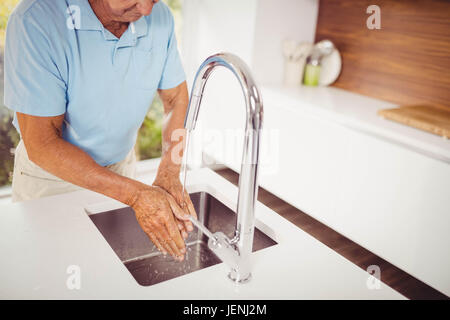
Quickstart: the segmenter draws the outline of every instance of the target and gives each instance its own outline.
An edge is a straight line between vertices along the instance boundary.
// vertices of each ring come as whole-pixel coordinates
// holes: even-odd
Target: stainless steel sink
[[[208,238],[197,229],[191,232],[186,242],[187,246],[187,253],[183,262],[179,262],[168,256],[162,255],[152,243],[140,227],[135,218],[134,211],[130,207],[94,214],[89,216],[114,251],[139,284],[143,286],[149,286],[187,274],[222,262],[207,246]],[[203,192],[190,194],[200,221],[213,233],[220,231],[226,234],[229,238],[233,238],[236,222],[236,216],[234,212],[208,193]],[[253,252],[276,244],[276,242],[255,227]]]

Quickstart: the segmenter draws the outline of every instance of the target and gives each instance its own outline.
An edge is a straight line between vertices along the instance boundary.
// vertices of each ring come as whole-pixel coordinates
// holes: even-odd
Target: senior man
[[[76,190],[81,187],[101,193],[131,206],[134,210],[139,224],[159,250],[182,260],[186,251],[183,239],[193,227],[187,218],[188,214],[195,215],[195,210],[187,194],[183,195],[179,176],[180,164],[172,156],[180,141],[172,141],[171,137],[175,130],[183,130],[183,122],[188,103],[188,92],[175,38],[173,17],[165,4],[157,1],[144,0],[22,0],[11,15],[7,29],[5,52],[5,105],[15,111],[14,124],[22,137],[16,150],[13,180],[13,201],[22,201]],[[134,146],[138,130],[157,90],[161,98],[167,118],[163,131],[163,154],[156,178],[152,186],[134,180],[135,162]]]

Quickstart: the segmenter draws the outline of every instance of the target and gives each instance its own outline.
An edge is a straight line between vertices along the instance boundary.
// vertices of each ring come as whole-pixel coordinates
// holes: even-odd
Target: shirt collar
[[[75,29],[80,30],[92,30],[101,31],[103,28],[103,26],[95,14],[90,5],[88,0],[66,0],[68,7],[65,13],[68,15],[68,19],[72,18],[75,26]]]
[[[68,7],[66,14],[70,16],[67,18],[72,18],[75,24],[75,28],[78,30],[97,31],[102,31],[104,35],[106,40],[118,40],[109,32],[105,32],[104,28],[102,24],[97,17],[91,7],[88,0],[66,0]],[[144,16],[138,20],[134,22],[135,34],[136,38],[138,38],[147,35],[148,28],[147,21],[146,17]],[[79,18],[75,16],[79,14]]]
[[[135,29],[137,38],[144,36],[146,36],[148,31],[147,18],[144,16],[143,15],[140,19],[134,22]]]

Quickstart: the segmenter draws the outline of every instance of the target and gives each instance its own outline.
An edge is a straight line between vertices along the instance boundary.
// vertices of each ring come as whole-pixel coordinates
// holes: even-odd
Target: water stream
[[[181,174],[182,184],[182,188],[183,204],[184,202],[185,193],[186,179],[187,172],[188,156],[188,152],[190,136],[190,130],[186,129],[185,146],[183,154],[181,170],[180,172]]]
[[[186,187],[187,168],[188,162],[188,151],[191,132],[189,132],[191,131],[186,129],[185,146],[182,160],[182,164],[180,172],[182,183],[183,206],[183,209],[186,209],[184,200]],[[208,230],[201,222],[194,218],[195,217],[190,216],[189,218],[192,223],[196,227],[204,234],[211,239],[216,241],[217,240],[213,233]]]

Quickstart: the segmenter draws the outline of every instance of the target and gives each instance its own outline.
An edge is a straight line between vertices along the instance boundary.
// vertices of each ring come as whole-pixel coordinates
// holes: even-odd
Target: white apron
[[[74,191],[81,190],[82,188],[61,179],[47,172],[29,160],[25,146],[21,139],[15,151],[13,179],[12,184],[12,201],[14,202],[30,200]],[[136,157],[134,147],[128,154],[125,159],[115,164],[110,165],[106,167],[116,173],[134,179],[136,172]]]

